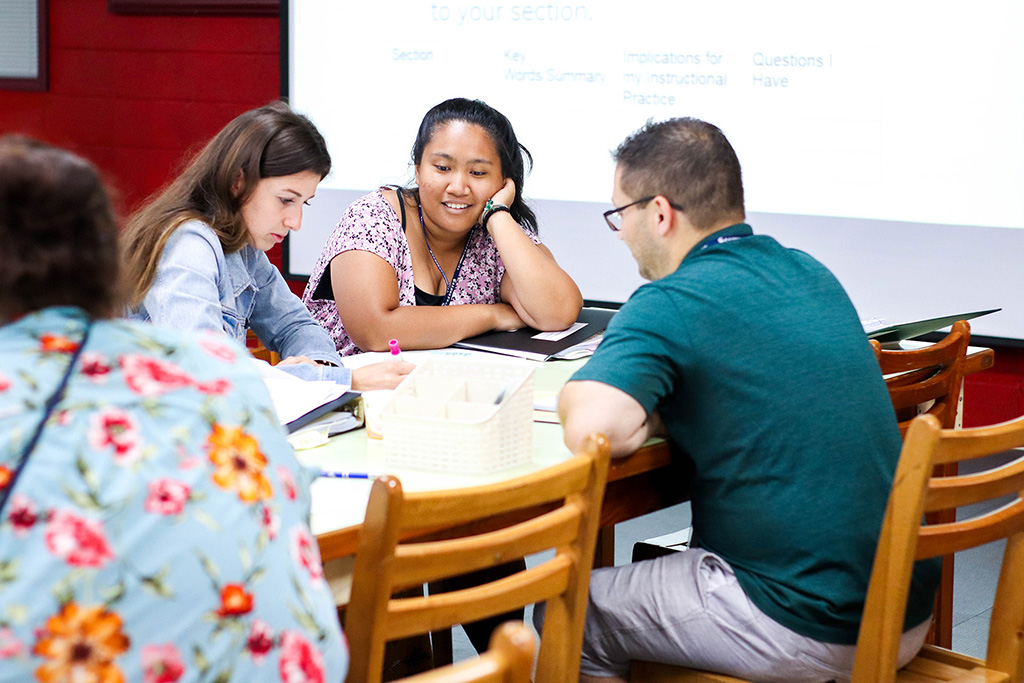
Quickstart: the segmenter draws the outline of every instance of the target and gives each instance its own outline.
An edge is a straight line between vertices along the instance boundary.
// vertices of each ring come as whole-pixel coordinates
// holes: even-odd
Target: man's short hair
[[[741,168],[734,150],[720,129],[709,123],[694,118],[684,117],[656,123],[651,120],[642,128],[624,140],[614,152],[613,157],[620,167],[622,190],[634,199],[660,195],[683,207],[691,224],[699,230],[711,229],[725,220],[742,221],[745,217]]]

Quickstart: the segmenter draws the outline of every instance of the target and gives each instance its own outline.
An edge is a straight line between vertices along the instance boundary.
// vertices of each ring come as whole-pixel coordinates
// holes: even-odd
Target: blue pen
[[[350,472],[332,471],[320,470],[319,477],[349,479],[377,479],[380,475],[366,473],[364,472]]]

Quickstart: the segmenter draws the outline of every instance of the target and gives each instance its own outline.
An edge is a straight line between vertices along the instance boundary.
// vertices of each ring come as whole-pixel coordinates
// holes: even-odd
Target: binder
[[[284,425],[289,433],[293,433],[329,413],[340,409],[351,401],[356,400],[360,397],[360,392],[348,391],[337,397],[324,403],[318,405],[307,412]]]

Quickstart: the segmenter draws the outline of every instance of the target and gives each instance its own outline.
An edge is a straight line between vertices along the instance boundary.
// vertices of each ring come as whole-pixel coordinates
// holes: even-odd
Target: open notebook
[[[358,392],[351,391],[349,386],[329,381],[308,381],[297,378],[262,361],[252,359],[270,395],[276,414],[283,425],[292,433],[332,411],[337,410],[359,396]]]

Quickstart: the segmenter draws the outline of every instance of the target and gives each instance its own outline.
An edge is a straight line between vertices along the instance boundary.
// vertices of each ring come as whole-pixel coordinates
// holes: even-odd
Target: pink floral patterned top
[[[11,489],[0,523],[0,681],[139,681],[169,683],[192,681],[309,683],[344,680],[348,655],[309,525],[311,475],[297,461],[273,412],[265,387],[250,367],[246,351],[220,334],[194,339],[145,324],[126,321],[95,321],[62,398],[49,418],[18,479],[13,478],[18,460],[83,337],[86,319],[81,309],[52,307],[0,327],[0,490]]]
[[[376,254],[395,269],[399,287],[399,305],[416,306],[411,254],[400,218],[379,190],[353,202],[341,219],[326,243],[315,265],[302,299],[313,316],[332,336],[340,355],[345,356],[363,352],[346,335],[334,298],[313,298],[323,277],[330,277],[329,265],[336,256],[346,251],[361,250]],[[485,229],[477,225],[470,233],[458,279],[454,284],[450,304],[491,304],[500,302],[500,286],[505,269],[494,241]],[[406,229],[419,229],[418,216],[409,214]],[[540,245],[539,237],[522,228],[533,242]]]

